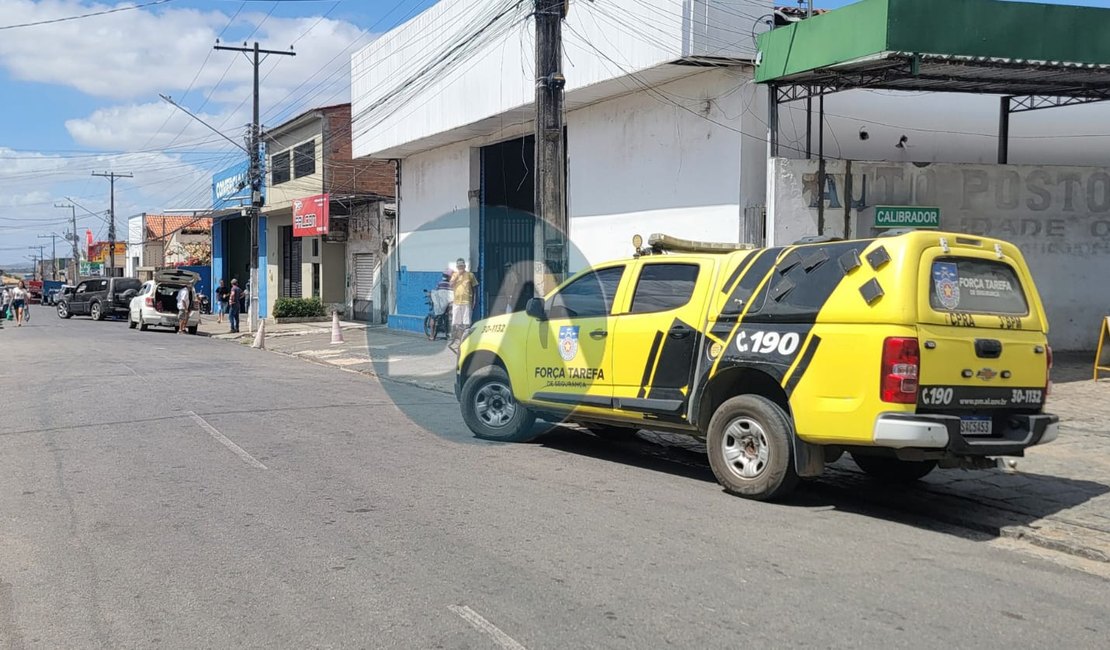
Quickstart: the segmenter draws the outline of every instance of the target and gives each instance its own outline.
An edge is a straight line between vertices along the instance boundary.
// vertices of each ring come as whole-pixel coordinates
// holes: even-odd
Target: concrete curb
[[[1074,538],[1082,536],[1105,536],[1101,531],[1044,518],[1037,525],[1013,524],[986,521],[961,515],[959,507],[969,503],[989,507],[993,507],[970,499],[933,492],[920,495],[927,497],[928,505],[917,499],[904,499],[896,495],[888,497],[881,491],[850,491],[846,485],[833,480],[823,480],[821,485],[844,493],[873,505],[918,517],[997,537],[1023,541],[1042,548],[1104,563],[1110,563],[1110,538],[1106,539],[1106,543],[1103,548]],[[854,480],[861,477],[841,469],[828,469],[824,476],[831,479],[838,474],[849,474]],[[1010,516],[1009,511],[996,508],[998,515],[1003,518]]]

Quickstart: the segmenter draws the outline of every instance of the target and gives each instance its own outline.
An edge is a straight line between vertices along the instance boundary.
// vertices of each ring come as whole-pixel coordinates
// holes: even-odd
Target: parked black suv
[[[142,286],[142,281],[136,278],[113,277],[115,278],[94,278],[83,281],[73,288],[65,288],[65,293],[57,297],[57,309],[59,317],[67,319],[75,315],[89,315],[94,320],[101,320],[107,316],[127,316],[130,300]]]

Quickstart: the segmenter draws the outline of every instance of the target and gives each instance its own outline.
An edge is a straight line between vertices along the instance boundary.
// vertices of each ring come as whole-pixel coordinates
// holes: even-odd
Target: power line
[[[85,14],[18,24],[0,26],[0,30],[4,30],[27,27],[58,23],[126,11],[138,9],[167,3],[174,0],[154,0],[143,4],[120,7]]]

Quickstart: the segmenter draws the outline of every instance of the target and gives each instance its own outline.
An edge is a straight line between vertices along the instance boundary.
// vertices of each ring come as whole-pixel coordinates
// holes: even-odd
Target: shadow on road
[[[910,485],[892,486],[875,481],[863,473],[846,457],[827,467],[822,477],[804,480],[797,491],[782,505],[806,508],[824,507],[977,540],[990,539],[1003,535],[1007,528],[1038,525],[1041,520],[1063,514],[1060,521],[1081,531],[1085,524],[1068,516],[1067,511],[1110,492],[1110,486],[1101,482],[1027,473],[1009,473],[999,470],[966,471],[960,470],[937,470],[924,480]],[[641,440],[613,441],[570,428],[560,426],[535,441],[547,448],[716,484],[702,446],[670,440],[679,437],[641,431]]]

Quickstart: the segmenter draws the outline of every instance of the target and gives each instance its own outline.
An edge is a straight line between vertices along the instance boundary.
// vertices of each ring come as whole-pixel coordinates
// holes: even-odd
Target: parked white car
[[[186,330],[191,334],[196,334],[200,324],[200,312],[194,287],[201,277],[195,272],[177,269],[166,269],[155,272],[153,280],[144,283],[135,297],[130,301],[128,319],[129,327],[133,329],[137,327],[142,331],[147,331],[150,326],[165,327],[177,329],[179,325],[177,302],[177,293],[183,286],[189,288],[191,309]]]

